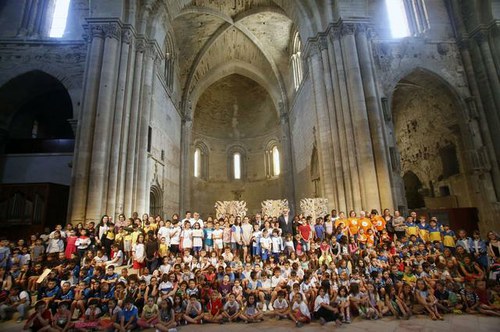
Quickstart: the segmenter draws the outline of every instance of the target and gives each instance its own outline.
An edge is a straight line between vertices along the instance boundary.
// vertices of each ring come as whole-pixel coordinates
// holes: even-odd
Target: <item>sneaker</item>
[[[262,311],[265,312],[268,310],[266,303],[264,303],[262,307]]]
[[[274,309],[271,303],[268,305],[268,310],[271,311],[275,310]]]
[[[301,322],[296,322],[296,327],[300,328],[303,327],[303,323]]]
[[[351,322],[350,318],[347,318],[344,322],[344,323],[348,324],[352,323]]]
[[[319,322],[321,326],[322,324],[322,326],[326,324],[326,320],[322,317],[320,317]]]
[[[24,319],[20,317],[20,319],[19,317],[16,321],[17,323],[21,323]]]
[[[171,328],[167,331],[170,332],[177,332],[177,329],[175,328]]]
[[[155,332],[162,332],[158,329],[156,329]]]
[[[199,323],[201,325],[204,323],[202,319],[201,319]]]

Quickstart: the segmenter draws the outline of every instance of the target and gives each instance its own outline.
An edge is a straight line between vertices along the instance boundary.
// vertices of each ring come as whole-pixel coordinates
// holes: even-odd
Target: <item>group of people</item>
[[[169,331],[185,324],[195,324],[236,322],[255,323],[266,319],[291,320],[298,327],[316,320],[322,325],[332,321],[337,325],[350,322],[355,317],[374,320],[387,316],[405,320],[416,314],[426,314],[433,320],[442,320],[445,314],[477,313],[500,316],[500,243],[494,231],[489,231],[484,239],[478,231],[469,234],[464,230],[454,230],[434,218],[428,219],[413,212],[407,217],[387,209],[380,215],[377,210],[345,213],[334,211],[323,217],[291,216],[286,209],[281,216],[227,216],[202,220],[198,213],[186,212],[183,219],[176,213],[168,220],[145,214],[140,218],[135,212],[130,219],[120,214],[115,222],[106,215],[97,223],[57,225],[54,230],[12,242],[4,238],[0,240],[0,318],[7,321],[18,311],[18,322],[24,322],[24,328],[34,331],[85,331],[98,329],[123,332],[136,329],[154,328],[158,331]]]

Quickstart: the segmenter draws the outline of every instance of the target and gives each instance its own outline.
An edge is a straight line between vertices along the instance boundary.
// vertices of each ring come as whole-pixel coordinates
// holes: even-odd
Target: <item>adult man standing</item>
[[[287,208],[283,210],[283,214],[278,218],[279,226],[282,230],[282,232],[283,236],[287,234],[294,234],[293,219],[292,215],[291,217],[288,208]]]

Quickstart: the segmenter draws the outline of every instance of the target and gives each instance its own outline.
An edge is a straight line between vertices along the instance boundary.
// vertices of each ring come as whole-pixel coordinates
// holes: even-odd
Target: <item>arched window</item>
[[[295,90],[298,90],[302,81],[303,75],[302,63],[301,52],[301,39],[297,31],[293,39],[292,51],[292,55],[291,57],[294,85]]]
[[[273,175],[275,176],[279,176],[280,172],[280,156],[279,151],[277,146],[274,146],[272,150],[273,164]]]
[[[240,180],[241,178],[241,154],[238,152],[237,152],[233,154],[233,175],[235,180]]]
[[[54,38],[59,38],[63,37],[65,31],[67,20],[69,10],[70,0],[55,0],[54,5],[55,3],[52,19],[51,25],[49,33],[49,37]]]
[[[193,162],[193,174],[195,178],[202,179],[208,179],[208,148],[203,142],[198,142],[195,146]]]
[[[426,6],[424,0],[385,0],[386,7],[390,25],[391,33],[393,38],[402,38],[412,36],[416,36],[424,33],[429,30],[430,26]]]
[[[265,151],[265,165],[266,177],[271,178],[280,176],[281,171],[281,164],[279,148],[278,149],[277,141],[273,140],[267,144]]]
[[[198,148],[195,149],[194,158],[194,177],[198,178],[200,177],[201,163],[201,150]]]
[[[231,180],[244,180],[246,176],[246,166],[245,159],[246,153],[243,147],[239,146],[232,146],[228,151],[228,160],[227,164],[228,170],[228,178]]]
[[[171,37],[169,33],[166,37],[165,42],[165,74],[164,72],[166,84],[169,90],[173,90],[174,74],[174,64],[175,60],[174,51],[174,46],[172,37]]]

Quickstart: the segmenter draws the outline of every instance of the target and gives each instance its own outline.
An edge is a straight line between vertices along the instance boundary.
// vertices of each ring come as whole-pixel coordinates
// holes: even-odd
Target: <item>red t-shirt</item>
[[[33,320],[32,327],[32,331],[37,331],[45,327],[39,320],[40,319],[36,318]],[[52,322],[51,319],[52,318],[50,310],[46,309],[42,314],[42,318],[48,322],[48,325],[51,325]],[[37,315],[37,311],[30,316],[30,319]]]
[[[211,300],[209,302],[207,307],[211,314],[214,315],[221,311],[223,306],[222,301],[219,297],[215,301]]]
[[[298,229],[301,234],[301,235],[304,239],[309,240],[310,238],[311,229],[309,224],[303,224],[299,226]]]

